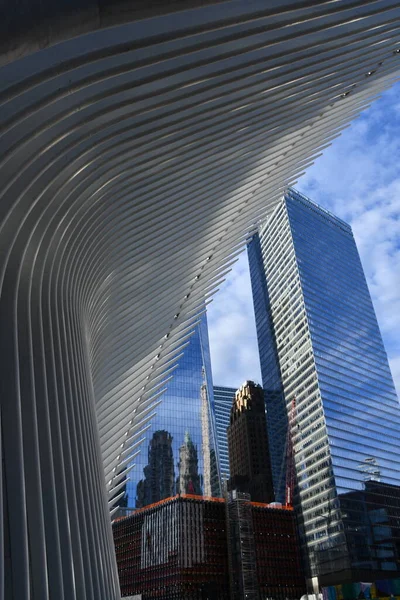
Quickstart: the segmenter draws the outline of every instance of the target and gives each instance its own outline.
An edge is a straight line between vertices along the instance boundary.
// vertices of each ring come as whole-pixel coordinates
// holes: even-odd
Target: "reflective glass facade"
[[[129,480],[126,485],[126,495],[125,502],[127,509],[143,507],[179,493],[185,493],[212,496],[220,496],[220,481],[217,457],[213,391],[207,323],[206,315],[204,315],[182,356],[158,408],[156,416],[151,420],[149,429],[144,433],[145,440],[142,445],[140,454],[135,458],[135,466],[129,474]]]
[[[279,361],[273,327],[270,302],[265,275],[261,250],[260,237],[256,235],[248,247],[249,264],[253,297],[261,371],[267,415],[267,426],[270,444],[270,457],[276,501],[284,502],[285,476],[285,443],[287,431],[287,415],[283,392]]]
[[[266,388],[272,464],[276,492],[282,479],[287,411],[295,395],[297,408],[296,423],[291,432],[294,444],[297,481],[296,499],[300,522],[300,534],[310,576],[319,575],[322,582],[331,583],[340,572],[340,582],[398,576],[400,561],[400,441],[400,409],[381,336],[360,260],[350,226],[295,191],[291,189],[248,247],[264,388]]]
[[[222,481],[228,480],[230,476],[229,459],[227,429],[230,422],[230,415],[235,395],[236,389],[234,388],[218,386],[214,386],[214,395],[215,417],[218,449],[218,453],[220,464],[220,468]]]

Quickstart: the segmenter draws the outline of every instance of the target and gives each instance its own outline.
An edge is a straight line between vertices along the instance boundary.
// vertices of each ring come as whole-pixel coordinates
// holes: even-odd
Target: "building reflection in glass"
[[[203,493],[198,467],[198,459],[197,450],[190,436],[189,432],[186,432],[184,442],[179,449],[179,459],[178,468],[177,491],[178,494],[189,494],[202,495]]]
[[[172,437],[167,431],[161,430],[155,432],[150,442],[148,453],[148,464],[143,468],[144,478],[138,482],[136,492],[137,496],[136,501],[136,507],[143,507],[147,505],[175,495],[174,466],[172,443]]]
[[[141,452],[135,459],[135,466],[130,472],[126,487],[126,513],[135,508],[143,507],[179,493],[213,496],[221,495],[220,481],[216,451],[216,439],[213,401],[213,388],[206,316],[204,315],[183,354],[157,410],[157,414],[150,423],[150,427],[145,433],[145,440],[141,447]]]

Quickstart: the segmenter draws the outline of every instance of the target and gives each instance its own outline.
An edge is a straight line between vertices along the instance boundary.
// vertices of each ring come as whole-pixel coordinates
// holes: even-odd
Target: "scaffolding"
[[[252,507],[249,495],[235,490],[229,493],[227,500],[227,514],[229,541],[228,549],[229,557],[231,600],[258,600],[259,595],[258,588],[256,558],[252,513]]]

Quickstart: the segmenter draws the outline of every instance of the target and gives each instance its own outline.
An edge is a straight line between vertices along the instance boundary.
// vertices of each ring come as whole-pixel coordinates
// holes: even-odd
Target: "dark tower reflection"
[[[148,464],[143,468],[144,478],[138,482],[136,505],[139,508],[174,495],[175,491],[174,478],[174,466],[172,444],[173,437],[165,430],[159,430],[154,433],[149,445],[148,454]]]
[[[153,417],[142,433],[143,442],[132,462],[126,484],[127,507],[121,510],[121,514],[129,514],[133,510],[177,494],[181,482],[181,493],[203,494],[207,496],[221,496],[218,454],[216,447],[216,438],[213,387],[206,315],[203,315],[182,354],[178,359],[178,365],[166,387]],[[190,443],[186,440],[188,431]]]

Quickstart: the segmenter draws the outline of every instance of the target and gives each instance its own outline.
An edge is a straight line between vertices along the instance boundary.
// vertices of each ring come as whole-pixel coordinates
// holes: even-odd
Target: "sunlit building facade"
[[[318,577],[321,585],[347,581],[369,581],[399,576],[398,540],[400,527],[399,487],[400,483],[400,409],[375,313],[352,232],[349,225],[295,191],[290,189],[248,247],[264,390],[266,394],[272,465],[275,489],[279,495],[284,472],[284,452],[289,408],[296,397],[296,414],[291,430],[297,479],[296,501],[300,525],[300,535],[310,579]]]
[[[204,315],[179,360],[179,366],[175,370],[148,429],[143,433],[144,441],[141,447],[141,452],[134,458],[135,465],[128,475],[129,480],[126,485],[126,495],[123,502],[128,512],[133,508],[140,508],[178,494],[192,494],[208,496],[219,496],[221,492],[219,470],[217,456],[212,377],[208,336],[207,319]]]
[[[270,503],[274,501],[274,493],[269,454],[269,447],[263,388],[251,381],[247,381],[236,391],[235,400],[230,411],[230,424],[227,431],[228,439],[230,472],[231,476],[228,485],[229,489],[238,491],[246,494],[250,494],[251,500],[264,503]]]

